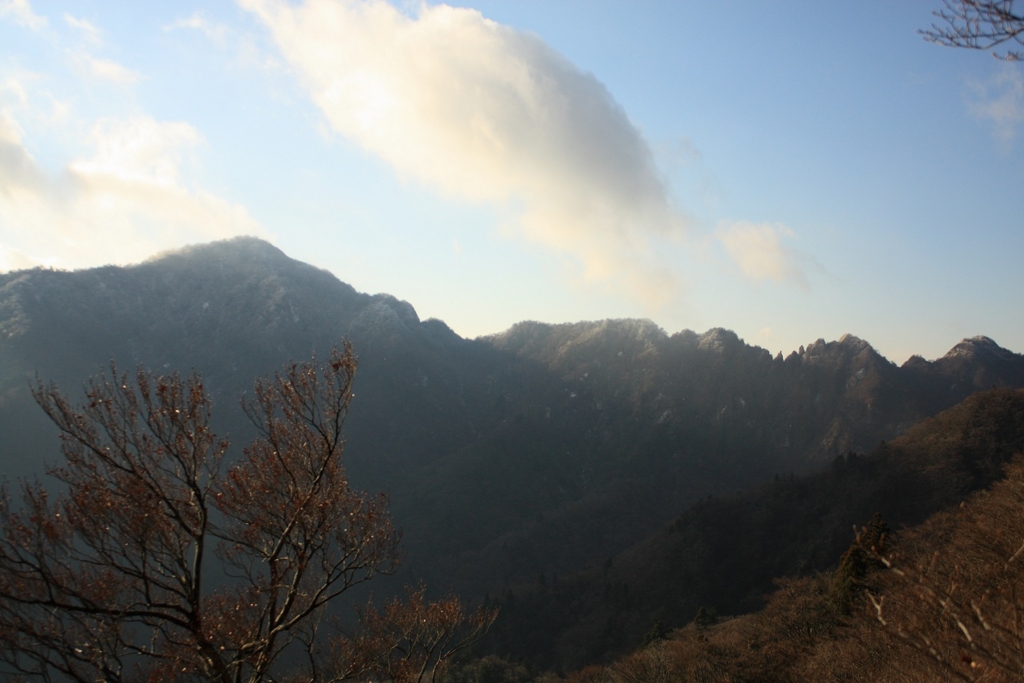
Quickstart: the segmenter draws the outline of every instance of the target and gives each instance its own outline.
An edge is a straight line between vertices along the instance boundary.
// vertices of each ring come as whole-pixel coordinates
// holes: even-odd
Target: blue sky
[[[962,337],[983,334],[1018,352],[1024,351],[1024,162],[1024,69],[982,53],[933,46],[919,37],[940,2],[548,2],[494,0],[445,6],[435,3],[247,0],[202,3],[0,0],[0,271],[42,264],[66,269],[137,262],[161,251],[240,234],[261,235],[295,258],[326,268],[361,291],[391,293],[468,337],[499,331],[522,319],[562,322],[615,317],[650,317],[669,332],[723,326],[774,353],[853,332],[899,364],[912,354],[939,357]]]

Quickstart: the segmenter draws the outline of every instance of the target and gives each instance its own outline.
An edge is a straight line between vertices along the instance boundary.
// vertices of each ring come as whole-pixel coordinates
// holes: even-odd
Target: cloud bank
[[[793,232],[783,225],[768,223],[754,223],[741,221],[733,223],[720,225],[716,231],[715,236],[748,279],[755,281],[769,280],[774,282],[794,284],[805,290],[810,288],[807,277],[800,263],[800,256],[784,245],[783,239],[793,237]]]
[[[521,232],[529,239],[579,261],[586,279],[628,289],[648,301],[664,294],[672,279],[669,266],[658,253],[658,244],[683,237],[686,223],[672,203],[647,142],[598,79],[580,70],[537,37],[488,20],[475,10],[419,4],[415,16],[406,16],[385,1],[308,0],[298,7],[276,0],[240,0],[240,4],[258,15],[332,127],[389,164],[401,174],[454,198],[499,205],[516,211]]]
[[[266,231],[240,206],[216,196],[188,182],[185,163],[191,151],[203,142],[199,132],[186,122],[163,122],[142,114],[83,121],[73,117],[72,105],[39,88],[39,77],[15,69],[0,82],[0,272],[41,265],[71,268],[138,262],[156,253],[188,244],[244,234],[266,235]],[[64,13],[64,23],[76,36],[84,39],[84,47],[72,48],[67,33],[59,34],[46,17],[35,14],[28,0],[0,0],[0,19],[33,30],[43,42],[65,57],[69,70],[64,74],[47,74],[49,83],[71,74],[127,87],[141,79],[141,74],[114,61],[94,56],[92,50],[103,46],[102,30],[88,21]],[[74,157],[55,172],[41,166],[31,154],[32,143],[43,147],[69,145],[67,131],[90,130],[87,137],[73,135]],[[11,58],[0,63],[0,75],[11,72]],[[24,123],[34,134],[27,137],[19,122]],[[51,112],[38,104],[49,101]]]
[[[92,131],[93,156],[70,162],[56,178],[40,167],[25,146],[20,129],[9,112],[0,112],[0,271],[42,265],[70,268],[138,262],[157,252],[189,244],[243,234],[266,234],[244,208],[204,191],[187,187],[181,177],[182,154],[201,139],[189,124],[159,122],[147,117],[97,122]]]

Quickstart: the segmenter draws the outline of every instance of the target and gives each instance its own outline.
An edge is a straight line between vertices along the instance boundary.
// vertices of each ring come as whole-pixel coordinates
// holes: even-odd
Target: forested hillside
[[[700,609],[722,615],[746,614],[761,609],[777,578],[806,576],[834,569],[853,540],[853,526],[865,524],[877,513],[894,529],[921,523],[929,514],[958,505],[971,494],[999,479],[1013,455],[1024,452],[1024,390],[993,390],[975,395],[866,455],[839,456],[824,472],[803,476],[783,476],[742,493],[703,499],[657,533],[633,547],[584,572],[560,576],[544,576],[494,599],[503,611],[488,640],[491,651],[531,662],[535,667],[570,670],[637,646],[656,621],[668,629],[690,624]]]
[[[1006,467],[1005,478],[934,515],[918,526],[880,535],[877,527],[865,529],[849,548],[840,567],[800,578],[779,579],[761,611],[737,617],[717,618],[704,611],[694,622],[672,633],[662,629],[651,630],[645,644],[607,666],[592,665],[566,674],[570,683],[705,681],[728,683],[797,683],[805,681],[877,681],[881,683],[923,683],[927,681],[1020,681],[1024,663],[1020,647],[1019,626],[1024,610],[1020,590],[1024,572],[1019,561],[1024,530],[1024,455],[1020,452]],[[939,426],[933,437],[945,443],[950,435]],[[989,430],[973,444],[978,446],[998,433]],[[492,667],[521,671],[493,659]]]

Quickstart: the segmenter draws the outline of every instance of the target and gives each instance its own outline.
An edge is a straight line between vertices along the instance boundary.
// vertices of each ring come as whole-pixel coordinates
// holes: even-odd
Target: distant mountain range
[[[252,432],[236,406],[256,376],[271,374],[289,360],[324,354],[347,337],[360,359],[345,456],[356,486],[390,491],[395,519],[404,529],[408,558],[400,578],[480,596],[556,573],[564,575],[598,565],[653,533],[701,499],[733,492],[795,472],[819,471],[850,451],[866,452],[983,388],[1024,386],[1024,358],[981,336],[964,340],[936,362],[916,357],[897,367],[865,342],[849,334],[834,342],[817,341],[785,358],[748,344],[724,329],[668,334],[648,320],[611,320],[558,325],[523,322],[496,336],[464,340],[439,320],[421,321],[411,305],[387,295],[363,295],[329,273],[294,260],[260,239],[242,238],[172,252],[138,265],[67,272],[37,269],[0,275],[0,467],[12,477],[35,473],[58,453],[56,435],[28,393],[35,376],[58,382],[69,394],[114,360],[120,369],[199,370],[215,400],[217,426],[241,446]]]

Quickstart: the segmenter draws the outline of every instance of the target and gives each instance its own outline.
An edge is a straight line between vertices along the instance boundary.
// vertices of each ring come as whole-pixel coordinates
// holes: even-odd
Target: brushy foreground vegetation
[[[1001,479],[1014,454],[1024,451],[1024,391],[1002,389],[978,393],[955,407],[908,430],[904,436],[875,448],[871,454],[837,458],[826,471],[802,477],[786,476],[738,494],[703,500],[651,537],[589,571],[557,577],[550,574],[500,597],[501,615],[486,640],[489,651],[528,662],[538,670],[576,670],[588,664],[605,663],[640,646],[656,621],[669,630],[690,624],[702,610],[727,615],[750,614],[763,609],[779,577],[807,577],[845,565],[839,598],[848,607],[855,580],[874,565],[865,557],[872,543],[859,554],[849,552],[853,526],[865,524],[876,512],[895,529],[919,524],[935,513],[958,506],[973,493]]]
[[[451,683],[523,683],[532,679],[570,683],[792,683],[808,681],[876,681],[880,683],[922,683],[926,681],[1020,681],[1024,675],[1024,563],[1024,454],[1008,465],[1006,477],[988,490],[976,493],[956,508],[936,514],[920,525],[888,536],[878,518],[862,530],[836,570],[796,579],[781,579],[763,610],[753,614],[719,620],[706,613],[684,628],[663,635],[652,629],[648,644],[610,664],[589,666],[561,677],[550,673],[534,676],[524,668],[490,657],[451,671]]]
[[[524,620],[530,605],[549,600],[534,622],[534,643],[551,633],[547,617],[575,606],[575,627],[560,634],[559,642],[580,648],[587,643],[571,637],[613,622],[634,623],[646,612],[646,633],[594,665],[537,662],[495,646],[507,641],[488,636],[490,650],[533,666],[516,665],[492,655],[451,671],[453,683],[519,683],[539,679],[614,683],[640,681],[849,681],[1020,680],[1024,672],[1024,649],[1020,632],[1024,547],[1024,394],[1019,389],[982,392],[866,456],[845,459],[827,472],[776,484],[699,506],[700,538],[717,539],[733,552],[708,555],[708,542],[679,545],[675,523],[649,542],[646,552],[617,556],[596,572],[524,588],[505,603],[496,631],[525,631],[501,626],[503,619]],[[685,560],[698,551],[706,556],[705,573],[717,566],[716,582],[748,581],[774,567],[791,569],[762,590],[762,606],[720,620],[710,608],[695,608],[683,623],[662,621],[651,605],[671,605],[671,596],[695,591]],[[604,612],[587,610],[575,585],[590,577],[611,586],[628,576],[627,589],[602,601]],[[855,512],[865,525],[855,536],[846,525],[846,548],[825,552],[839,531],[834,522]],[[779,564],[779,557],[805,557],[817,547],[821,565],[800,571],[805,562]],[[746,549],[752,536],[760,538],[763,557],[750,556]],[[719,518],[747,520],[723,531]],[[658,552],[661,536],[680,552]],[[777,496],[780,486],[804,492],[799,496]],[[739,552],[745,561],[723,562]],[[817,517],[822,523],[796,523]],[[731,603],[710,601],[717,608]]]

